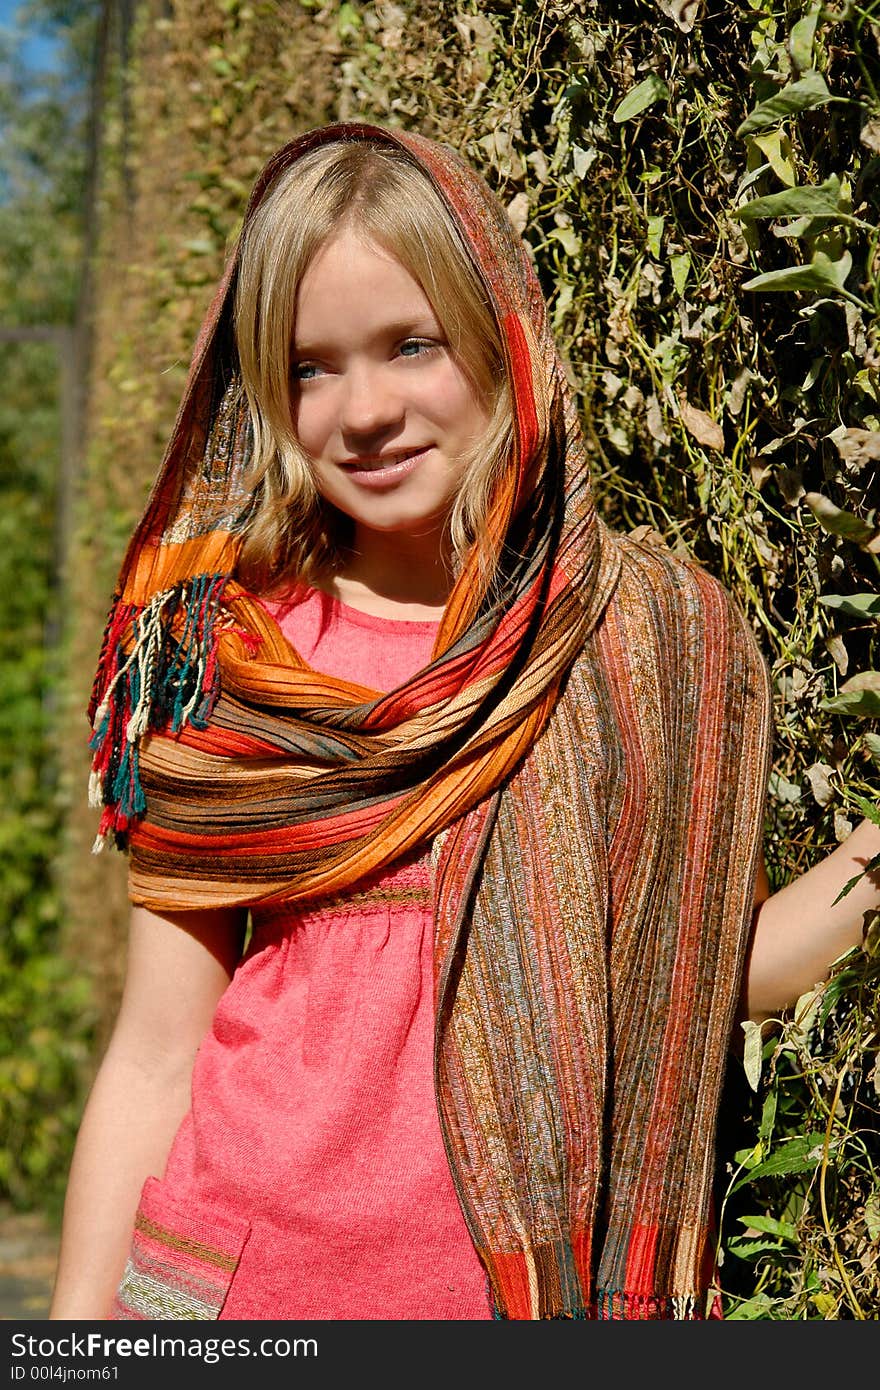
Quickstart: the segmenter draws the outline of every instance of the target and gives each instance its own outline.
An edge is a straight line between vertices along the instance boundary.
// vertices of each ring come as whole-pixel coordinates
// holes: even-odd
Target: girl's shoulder
[[[615,596],[619,598],[626,595],[631,602],[640,589],[649,598],[663,593],[680,594],[683,599],[700,594],[719,600],[723,599],[740,611],[739,603],[731,590],[700,561],[679,547],[674,548],[661,533],[646,525],[625,533],[615,533],[612,538],[620,557],[620,576]]]
[[[765,661],[752,623],[738,596],[701,562],[669,544],[666,538],[648,525],[627,533],[615,533],[612,538],[620,559],[618,582],[605,613],[606,621],[622,621],[627,630],[634,631],[636,626],[657,645],[657,649],[682,654],[685,650],[705,647],[707,643],[721,643],[731,657],[735,650],[748,654],[749,662],[762,666]]]

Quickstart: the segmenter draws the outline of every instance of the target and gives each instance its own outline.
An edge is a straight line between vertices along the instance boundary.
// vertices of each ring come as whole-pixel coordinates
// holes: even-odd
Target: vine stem
[[[853,1290],[838,1248],[834,1233],[831,1228],[826,1201],[826,1179],[829,1163],[831,1134],[836,1110],[839,1102],[844,1078],[849,1067],[845,1065],[838,1074],[836,1087],[830,1108],[825,1133],[819,1187],[821,1211],[826,1234],[831,1242],[833,1256],[849,1299],[852,1311],[857,1320],[866,1320]]]

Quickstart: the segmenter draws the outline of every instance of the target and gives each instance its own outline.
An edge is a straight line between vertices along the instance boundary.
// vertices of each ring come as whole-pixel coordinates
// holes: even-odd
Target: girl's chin
[[[371,534],[430,539],[440,537],[455,499],[444,496],[427,500],[421,505],[412,497],[373,494],[343,495],[335,491],[332,496],[325,494],[325,499],[353,525],[355,537],[363,536],[366,540]]]
[[[448,508],[428,514],[408,514],[391,517],[377,518],[364,516],[363,512],[347,514],[354,525],[354,546],[357,550],[369,542],[369,537],[386,538],[396,537],[402,540],[422,541],[436,546],[440,543],[448,513]]]

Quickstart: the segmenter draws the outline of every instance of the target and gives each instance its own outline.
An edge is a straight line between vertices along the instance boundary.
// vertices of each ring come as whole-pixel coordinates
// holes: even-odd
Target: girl
[[[609,533],[594,510],[577,419],[526,252],[486,184],[451,151],[410,133],[342,124],[308,133],[274,155],[255,186],[237,247],[196,346],[189,382],[158,482],[122,565],[92,698],[95,797],[105,804],[99,835],[128,849],[133,910],[126,984],[116,1028],[86,1108],[71,1171],[52,1317],[269,1319],[702,1318],[711,1315],[710,1206],[717,1111],[726,1058],[739,1011],[761,1019],[795,1000],[857,939],[878,887],[869,877],[834,908],[835,894],[880,847],[867,821],[823,864],[770,898],[759,852],[771,728],[767,670],[745,619],[717,580],[662,547]]]

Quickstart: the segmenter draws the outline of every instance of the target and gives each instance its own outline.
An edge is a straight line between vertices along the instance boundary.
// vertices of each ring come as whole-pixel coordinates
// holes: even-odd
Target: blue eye
[[[319,377],[324,369],[318,361],[292,361],[291,366],[291,376],[294,381],[314,381],[314,378]]]
[[[319,368],[315,363],[304,362],[292,364],[292,374],[295,380],[302,381],[308,381],[314,379],[319,373]]]
[[[403,341],[400,346],[399,351],[402,357],[415,357],[431,351],[439,345],[424,339],[411,338]]]

